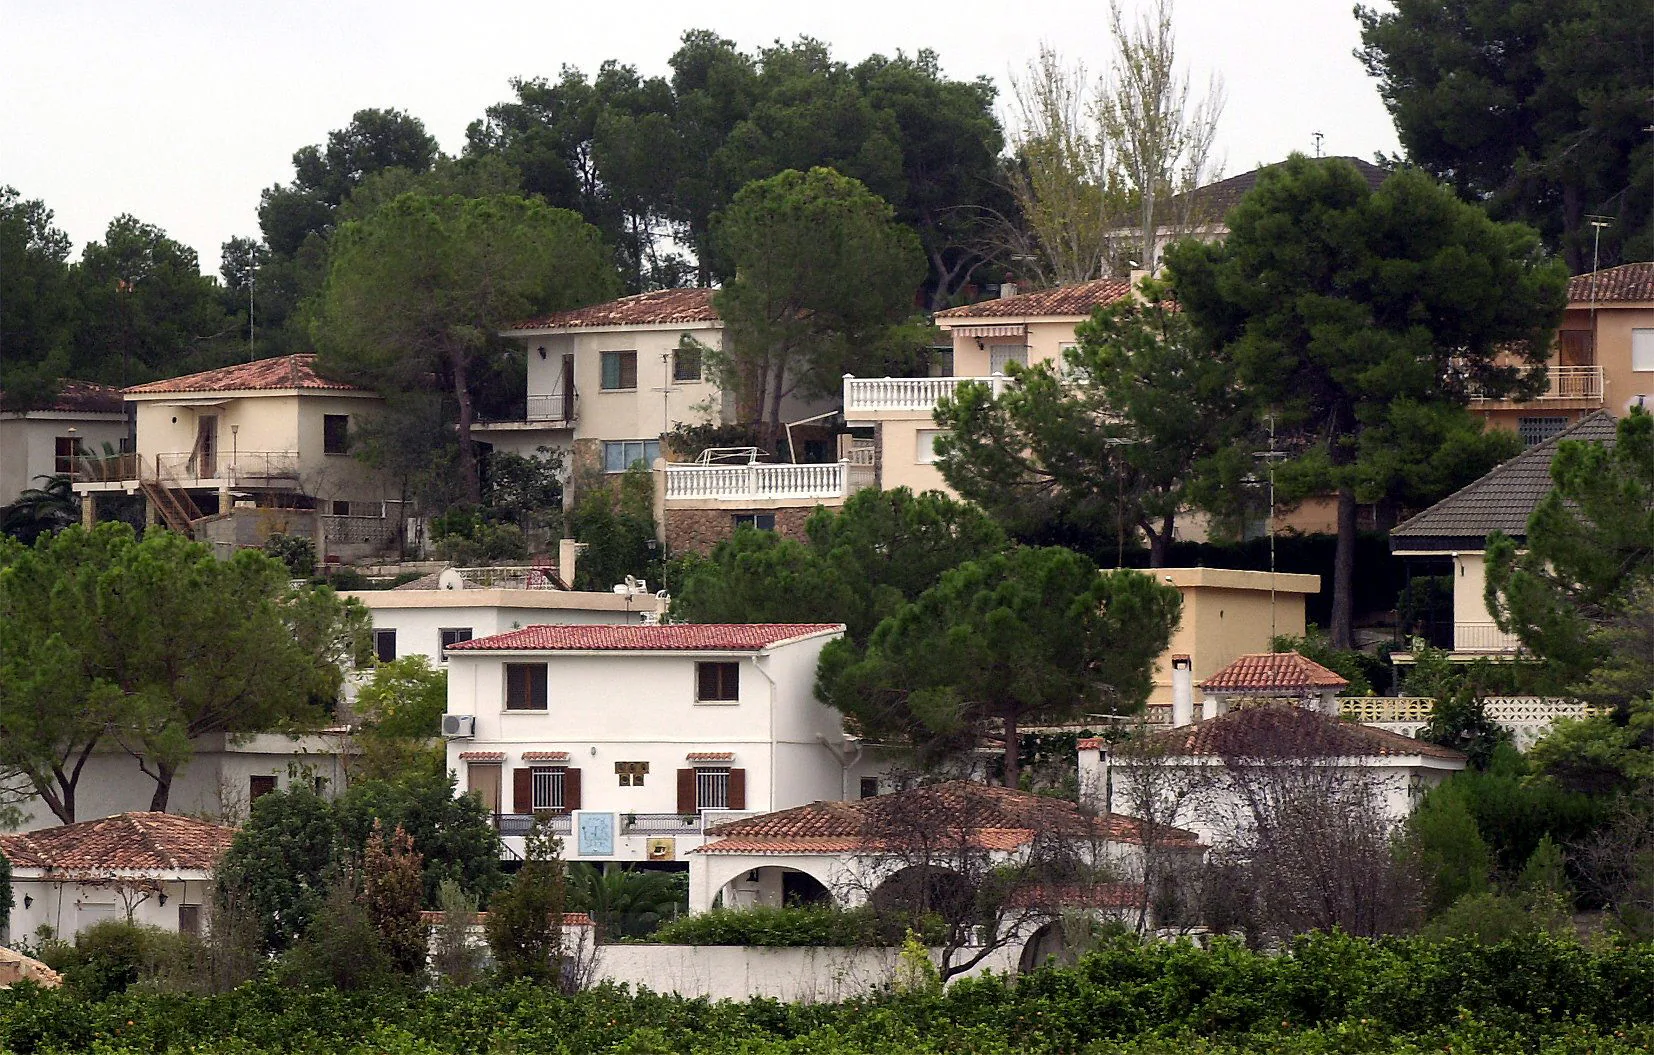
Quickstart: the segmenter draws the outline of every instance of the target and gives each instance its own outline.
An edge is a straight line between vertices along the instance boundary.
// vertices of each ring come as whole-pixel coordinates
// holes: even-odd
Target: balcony
[[[1466,653],[1513,654],[1521,649],[1521,643],[1517,636],[1503,631],[1492,621],[1456,621],[1454,627],[1454,652]]]
[[[526,398],[526,421],[553,427],[562,426],[572,426],[576,418],[576,394],[572,389],[566,392],[536,393],[529,393]]]
[[[945,396],[951,397],[961,382],[976,381],[989,385],[995,397],[1001,394],[1010,382],[1004,375],[997,374],[988,377],[858,378],[846,374],[843,383],[843,403],[846,417],[853,418],[860,414],[884,412],[932,414],[938,401]]]
[[[1604,381],[1602,366],[1552,366],[1548,368],[1549,388],[1534,398],[1535,403],[1570,401],[1592,402],[1601,403],[1604,397]],[[1472,394],[1472,403],[1491,403],[1514,402],[1508,399],[1490,399],[1480,395]]]
[[[764,811],[708,809],[693,813],[650,813],[618,812],[618,836],[702,836],[716,826],[760,815]],[[500,836],[525,836],[534,822],[534,815],[511,813],[496,816],[496,825]],[[563,836],[570,835],[572,828],[571,816],[566,813],[547,813],[542,815],[550,833]]]
[[[849,492],[850,461],[809,464],[756,463],[741,465],[692,464],[668,464],[665,468],[665,500],[670,501],[693,500],[738,503],[778,500],[832,500],[846,498]]]
[[[76,463],[72,482],[85,485],[98,484],[134,486],[140,483],[160,484],[172,488],[209,487],[293,488],[299,484],[299,455],[295,452],[236,451],[232,453],[206,454],[195,452],[163,452],[149,459],[137,454],[81,457]]]

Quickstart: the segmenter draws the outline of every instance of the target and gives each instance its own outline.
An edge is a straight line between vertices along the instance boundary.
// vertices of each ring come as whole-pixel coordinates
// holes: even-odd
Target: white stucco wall
[[[548,590],[514,590],[470,589],[458,591],[355,591],[346,593],[369,609],[375,629],[396,630],[397,658],[422,654],[435,665],[443,662],[440,653],[440,629],[470,628],[475,639],[532,625],[618,624],[641,623],[645,613],[655,611],[658,601],[651,595],[631,597],[600,593]]]
[[[0,507],[12,503],[21,491],[41,486],[38,477],[56,475],[56,439],[73,437],[80,438],[84,452],[89,455],[100,455],[105,442],[117,451],[128,431],[123,414],[76,414],[64,412],[34,411],[36,412],[0,414]]]
[[[134,882],[96,883],[67,882],[48,877],[37,868],[16,868],[12,884],[14,902],[9,923],[10,940],[22,939],[37,940],[45,927],[62,939],[69,939],[88,926],[106,919],[128,919],[128,903],[132,903],[131,922],[172,931],[180,930],[180,908],[193,907],[204,919],[210,879],[205,873],[190,871],[152,878],[162,884],[159,892],[148,889],[149,876],[138,886]],[[163,894],[167,904],[159,903]]]

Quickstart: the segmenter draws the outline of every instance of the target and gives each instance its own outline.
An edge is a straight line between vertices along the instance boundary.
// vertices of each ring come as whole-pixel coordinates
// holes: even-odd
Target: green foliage
[[[9,535],[26,545],[31,545],[42,535],[58,531],[78,522],[80,515],[79,499],[74,495],[70,478],[66,475],[35,477],[43,486],[21,490],[11,504],[0,508],[0,533]]]
[[[852,640],[832,641],[823,652],[817,693],[859,724],[868,737],[911,747],[923,765],[970,756],[995,723],[1002,727],[1005,783],[1018,785],[1018,725],[1070,721],[1087,713],[1130,713],[1146,703],[1153,659],[1164,651],[1179,618],[1181,599],[1177,591],[1133,570],[1100,573],[1088,559],[1064,549],[1018,549],[968,562],[942,575],[939,582],[879,624],[863,654]]]
[[[912,361],[923,344],[923,328],[903,327],[913,314],[913,295],[924,276],[924,257],[916,235],[895,222],[891,207],[859,181],[827,168],[791,169],[743,187],[717,221],[715,236],[719,254],[735,271],[714,296],[715,306],[726,327],[725,344],[709,358],[722,390],[734,397],[739,421],[764,427],[772,443],[780,439],[782,400],[793,393],[812,398],[839,391],[844,373],[879,376]]]
[[[473,984],[481,976],[483,951],[471,941],[471,929],[476,923],[478,903],[456,880],[444,879],[439,885],[436,904],[443,917],[435,929],[431,955],[431,965],[437,976],[448,985],[461,986]]]
[[[46,942],[42,949],[42,959],[64,976],[64,981],[74,992],[88,1000],[102,1000],[125,991],[142,979],[154,977],[165,963],[172,949],[182,937],[151,926],[136,924],[123,919],[110,919],[97,922],[78,933],[72,945],[61,941]]]
[[[1487,769],[1500,746],[1513,743],[1513,735],[1510,730],[1488,717],[1482,697],[1471,682],[1449,695],[1436,697],[1429,721],[1419,733],[1419,737],[1430,742],[1462,751],[1467,755],[1470,765],[1477,769]]]
[[[553,529],[560,523],[563,500],[564,463],[562,453],[541,446],[533,456],[524,456],[505,451],[493,451],[488,458],[483,500],[493,517],[512,522],[524,533]]]
[[[1152,282],[1144,286],[1147,303],[1131,299],[1098,311],[1076,329],[1077,345],[1065,351],[1062,361],[1010,367],[1015,384],[996,397],[986,384],[964,384],[937,406],[936,422],[949,431],[938,439],[939,469],[956,491],[990,511],[1009,532],[1026,540],[1049,536],[1052,531],[1107,533],[1118,547],[1140,530],[1150,542],[1150,566],[1166,566],[1178,513],[1193,509],[1235,514],[1251,460],[1240,453],[1250,421],[1236,384],[1233,363],[1198,340],[1186,316],[1172,308],[1167,287]]]
[[[334,806],[341,839],[353,858],[360,855],[376,821],[389,829],[401,828],[412,838],[413,848],[423,859],[423,906],[435,906],[439,885],[452,878],[468,893],[485,900],[502,884],[499,844],[490,813],[475,796],[457,794],[452,773],[406,773],[394,779],[355,781]]]
[[[425,656],[412,655],[375,666],[369,681],[360,689],[354,704],[358,720],[356,735],[358,779],[389,780],[421,773],[440,777],[444,770],[443,751],[437,737],[447,700],[447,670],[433,669]]]
[[[716,909],[663,924],[649,939],[664,944],[774,947],[888,947],[901,945],[909,932],[907,919],[883,914],[868,905],[848,910],[829,905],[791,905],[782,907],[757,906],[735,909]],[[941,945],[945,937],[945,924],[938,918],[923,919],[921,938],[925,945]]]
[[[381,989],[396,982],[396,963],[387,952],[369,910],[365,907],[354,877],[346,872],[336,872],[326,886],[325,894],[301,936],[283,956],[275,974],[289,985],[313,988],[333,988],[344,992]]]
[[[587,862],[574,862],[567,871],[566,911],[588,913],[597,925],[601,941],[647,936],[663,923],[687,913],[687,873],[618,868],[605,869]]]
[[[421,976],[424,971],[428,955],[428,942],[420,911],[424,905],[422,859],[407,833],[399,825],[387,836],[383,825],[376,819],[362,854],[360,902],[377,936],[379,945],[395,970],[408,977]]]
[[[305,536],[290,536],[278,532],[271,534],[266,540],[262,550],[268,555],[282,562],[295,578],[307,578],[314,573],[316,561],[316,552],[314,542]]]
[[[7,410],[45,401],[56,393],[57,380],[68,372],[71,343],[78,320],[78,304],[67,261],[73,246],[68,236],[54,225],[54,213],[40,200],[24,200],[14,186],[0,186],[0,330],[7,338],[6,370],[0,404]]]
[[[1430,794],[1408,819],[1406,830],[1407,844],[1415,866],[1425,885],[1427,906],[1433,912],[1440,911],[1468,896],[1484,894],[1489,888],[1494,861],[1492,851],[1479,832],[1475,819],[1462,796],[1444,787]]]
[[[527,540],[521,528],[516,523],[490,523],[475,513],[457,516],[451,512],[437,525],[433,525],[433,549],[437,558],[462,567],[477,567],[506,564],[522,564],[528,557]]]
[[[1590,270],[1598,233],[1586,222],[1599,214],[1610,220],[1599,233],[1603,265],[1650,258],[1654,253],[1654,227],[1649,227],[1654,157],[1646,148],[1647,46],[1647,8],[1633,0],[1602,3],[1562,0],[1535,6],[1476,0],[1444,5],[1426,0],[1402,0],[1382,7],[1358,7],[1363,46],[1359,53],[1393,118],[1408,161],[1452,183],[1465,200],[1482,202],[1495,217],[1521,220],[1538,228],[1552,247],[1565,252],[1574,273]]]
[[[933,491],[918,494],[901,488],[885,491],[866,489],[854,493],[839,510],[817,509],[806,523],[806,541],[799,543],[772,532],[742,531],[716,546],[709,560],[692,559],[679,566],[671,611],[674,620],[686,622],[843,621],[851,641],[864,644],[880,622],[936,584],[945,572],[967,561],[988,556],[1005,548],[1004,534],[976,507]]]
[[[1554,897],[1534,900],[1496,892],[1468,894],[1433,918],[1422,931],[1426,936],[1441,939],[1466,939],[1483,944],[1494,945],[1522,935],[1544,933],[1562,936],[1570,932],[1572,926],[1566,903]]]
[[[939,995],[942,990],[942,980],[937,968],[919,934],[910,929],[906,933],[902,943],[892,987],[894,992],[910,994]]]
[[[653,511],[653,485],[650,470],[635,465],[622,475],[615,490],[606,483],[587,487],[569,517],[570,534],[583,546],[576,568],[575,589],[606,592],[630,575],[650,582],[659,581],[661,570]]]
[[[249,818],[238,831],[218,865],[215,876],[225,898],[235,898],[257,920],[263,947],[270,952],[284,951],[307,930],[321,908],[339,851],[339,832],[331,804],[301,785],[263,795],[253,803]]]
[[[527,835],[524,862],[507,887],[494,896],[485,925],[485,931],[496,969],[502,978],[554,984],[562,983],[565,955],[562,941],[566,880],[560,841],[550,834],[538,818]]]
[[[1416,170],[1400,170],[1374,191],[1349,162],[1295,156],[1260,173],[1257,185],[1226,218],[1230,233],[1220,244],[1185,241],[1168,249],[1166,259],[1179,303],[1201,335],[1233,359],[1238,385],[1261,407],[1271,408],[1290,456],[1275,474],[1284,497],[1337,490],[1340,504],[1340,548],[1334,566],[1333,644],[1350,644],[1356,500],[1399,499],[1449,481],[1468,466],[1484,471],[1495,450],[1466,451],[1482,431],[1465,410],[1472,389],[1495,396],[1536,387],[1540,371],[1503,365],[1506,348],[1530,348],[1524,367],[1541,365],[1565,302],[1566,268],[1544,260],[1532,230],[1498,223]]]

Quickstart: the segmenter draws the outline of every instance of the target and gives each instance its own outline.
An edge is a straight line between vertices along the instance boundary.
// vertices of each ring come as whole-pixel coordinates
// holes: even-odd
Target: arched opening
[[[832,905],[835,900],[829,888],[818,877],[799,869],[783,866],[762,866],[741,873],[724,884],[717,896],[723,907],[738,908],[758,906],[779,907],[789,905]]]
[[[945,867],[921,864],[904,868],[891,875],[874,889],[870,901],[879,912],[917,917],[935,914],[950,923],[968,923],[973,921],[976,900],[971,886],[965,878]]]
[[[1059,920],[1047,923],[1036,930],[1025,945],[1019,958],[1018,971],[1024,974],[1029,973],[1050,961],[1065,965],[1073,963],[1076,958],[1076,950],[1068,938],[1063,922]]]

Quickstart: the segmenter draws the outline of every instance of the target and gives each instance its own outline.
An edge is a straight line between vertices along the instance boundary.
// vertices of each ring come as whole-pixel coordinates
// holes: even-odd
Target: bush
[[[658,928],[650,940],[664,944],[757,946],[764,947],[890,947],[902,945],[907,935],[908,917],[882,914],[867,906],[846,910],[823,904],[779,907],[759,906],[734,909],[717,909],[671,922]],[[939,918],[925,920],[920,937],[926,945],[938,946],[945,942],[945,923]]]
[[[327,888],[326,896],[307,929],[282,958],[277,974],[285,983],[310,988],[334,988],[345,992],[382,989],[397,981],[396,966],[385,950],[368,911],[363,906],[355,883],[349,875],[337,874]]]
[[[42,961],[62,974],[66,984],[76,993],[89,1000],[101,1000],[124,991],[142,978],[156,974],[163,964],[170,962],[173,946],[177,944],[177,936],[153,927],[112,919],[93,924],[78,934],[73,944],[48,940],[39,950]]]
[[[307,578],[314,573],[316,562],[316,549],[313,540],[302,536],[288,535],[277,532],[268,536],[262,549],[265,553],[286,565],[294,578]]]

